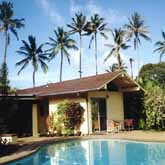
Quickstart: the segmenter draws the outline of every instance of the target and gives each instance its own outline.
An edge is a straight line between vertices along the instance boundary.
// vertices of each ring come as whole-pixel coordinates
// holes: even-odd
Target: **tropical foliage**
[[[23,46],[16,52],[19,54],[23,56],[24,57],[23,60],[20,61],[16,63],[16,66],[21,66],[20,70],[18,72],[19,75],[23,69],[24,70],[31,62],[31,64],[33,68],[33,87],[35,87],[35,75],[38,70],[38,64],[40,64],[41,68],[45,74],[47,72],[48,68],[47,64],[45,62],[49,60],[48,56],[47,58],[47,53],[46,53],[42,50],[43,46],[43,44],[37,46],[35,37],[31,36],[28,37],[28,42],[27,42],[24,40],[22,40]]]
[[[106,36],[106,32],[109,30],[106,28],[107,24],[103,22],[105,21],[104,18],[100,17],[98,14],[94,14],[91,18],[92,19],[88,22],[87,23],[85,27],[85,31],[87,32],[86,35],[91,35],[90,43],[89,44],[89,48],[90,48],[93,41],[94,39],[95,49],[95,60],[96,66],[95,64],[96,68],[96,76],[98,73],[97,56],[97,35],[99,34],[106,39],[108,39],[107,34]]]
[[[114,31],[112,31],[113,40],[114,44],[106,44],[106,46],[107,46],[111,49],[109,53],[105,59],[104,60],[105,63],[110,57],[115,56],[113,57],[117,58],[118,64],[118,66],[119,71],[122,67],[122,65],[121,52],[119,51],[124,50],[125,50],[129,48],[130,47],[126,44],[125,35],[125,31],[120,28],[118,29],[114,29]]]
[[[5,94],[7,94],[10,88],[9,84],[8,75],[8,69],[6,63],[4,63],[1,65],[0,72],[0,93]]]
[[[165,127],[164,116],[165,118],[165,90],[157,86],[148,89],[147,94],[144,99],[144,105],[146,117],[146,125],[148,129],[154,128],[155,129],[164,129]]]
[[[159,61],[160,63],[162,58],[162,57],[165,53],[165,32],[163,31],[162,30],[162,34],[163,40],[161,41],[157,41],[155,44],[156,50],[155,48],[154,52],[158,52],[160,54]]]
[[[61,27],[58,27],[57,30],[54,30],[55,35],[55,39],[51,37],[49,37],[50,42],[46,44],[48,44],[51,48],[46,52],[49,52],[51,61],[53,58],[54,60],[54,56],[55,58],[57,54],[60,54],[61,58],[60,71],[60,83],[62,80],[62,74],[63,62],[63,58],[66,57],[68,61],[69,65],[70,63],[70,55],[68,51],[68,50],[72,49],[76,50],[78,49],[76,45],[76,42],[72,39],[70,38],[70,34],[68,32],[64,31],[65,30]]]
[[[161,62],[163,63],[153,64],[147,64],[143,66],[142,67],[139,73],[139,77],[138,79],[140,84],[146,89],[149,87],[149,88],[154,86],[158,86],[163,88],[165,87],[164,83],[165,85],[165,62]]]
[[[137,49],[138,49],[141,43],[141,38],[142,38],[147,41],[151,41],[150,37],[149,36],[148,26],[146,25],[144,20],[140,14],[136,12],[128,19],[128,23],[124,26],[126,28],[127,34],[127,38],[132,39],[133,39],[133,43],[135,51]],[[140,69],[140,55],[138,54],[139,57],[138,62],[138,69]]]
[[[145,128],[150,129],[164,129],[165,125],[165,124],[163,121],[163,120],[165,113],[165,85],[164,87],[165,81],[165,77],[164,79],[165,71],[165,63],[160,63],[156,64],[147,64],[142,67],[140,71],[138,80],[141,85],[145,90],[145,96],[143,100],[144,108],[144,117],[141,121],[145,121]]]
[[[14,16],[13,5],[11,2],[7,2],[3,1],[0,5],[0,31],[3,31],[4,35],[4,52],[3,63],[6,63],[7,49],[8,46],[10,42],[10,32],[14,34],[18,41],[18,39],[17,29],[19,29],[23,27],[24,27],[24,20],[23,18],[19,19],[14,19],[13,16]]]
[[[79,46],[80,55],[79,56],[79,69],[80,79],[82,76],[82,40],[83,32],[85,28],[86,24],[86,16],[85,16],[81,13],[76,13],[75,16],[75,18],[72,18],[73,23],[72,21],[72,23],[67,25],[71,30],[68,32],[72,32],[70,33],[73,34],[78,33],[80,41],[79,42],[80,45]]]
[[[114,63],[110,66],[109,67],[107,70],[106,68],[106,72],[114,72],[115,71],[122,70],[126,72],[127,68],[128,68],[125,63],[122,62],[121,66],[119,67],[118,63]],[[119,70],[119,68],[120,68],[120,69]]]
[[[51,123],[51,130],[54,130],[58,132],[58,134],[69,135],[73,135],[75,130],[79,130],[81,124],[84,120],[83,113],[84,115],[84,109],[79,103],[71,102],[63,102],[58,104],[57,109],[54,113],[54,114],[52,113],[48,120],[49,120],[49,123]]]

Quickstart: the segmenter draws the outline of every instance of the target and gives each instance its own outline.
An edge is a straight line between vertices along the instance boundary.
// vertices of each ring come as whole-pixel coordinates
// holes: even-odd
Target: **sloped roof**
[[[66,81],[56,83],[52,83],[36,87],[19,90],[18,89],[17,94],[23,95],[27,95],[46,96],[55,95],[68,94],[80,92],[84,92],[98,90],[102,88],[106,84],[110,82],[122,74],[122,72],[120,71],[115,71],[117,72],[112,72],[98,75],[94,76],[86,77],[79,79],[68,80]],[[133,85],[135,85],[134,81],[132,80]]]

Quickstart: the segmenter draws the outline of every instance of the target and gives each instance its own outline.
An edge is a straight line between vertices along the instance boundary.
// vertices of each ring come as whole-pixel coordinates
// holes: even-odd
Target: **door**
[[[99,114],[100,118],[100,130],[107,130],[107,124],[106,120],[107,122],[106,108],[106,99],[104,98],[100,98],[99,101],[99,110],[100,116]]]
[[[106,120],[107,122],[106,106],[106,99],[104,98],[92,98],[92,107],[91,105],[92,109],[92,123],[93,131],[97,131],[98,130],[100,131],[107,130],[107,124]]]

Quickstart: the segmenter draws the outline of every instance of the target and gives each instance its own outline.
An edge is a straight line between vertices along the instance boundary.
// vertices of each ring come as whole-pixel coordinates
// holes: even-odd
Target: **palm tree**
[[[110,52],[104,60],[105,63],[111,56],[112,56],[116,57],[118,62],[118,68],[121,69],[122,67],[122,61],[120,53],[121,50],[125,50],[129,48],[131,46],[126,45],[127,40],[125,40],[125,31],[120,28],[118,29],[114,29],[114,31],[112,31],[112,33],[114,44],[105,44],[105,46],[107,46],[111,48],[111,51]]]
[[[120,70],[122,70],[126,72],[127,67],[124,62],[123,64],[122,62],[122,65],[119,70],[119,66],[118,63],[113,63],[112,65],[107,68],[109,69],[106,69],[106,72],[112,72]]]
[[[44,62],[49,60],[48,56],[47,58],[47,53],[46,53],[42,50],[43,46],[43,44],[37,46],[35,37],[31,36],[29,36],[28,39],[29,43],[24,40],[22,40],[23,46],[16,52],[24,56],[23,60],[20,61],[16,63],[16,66],[21,66],[20,70],[18,71],[18,75],[20,74],[22,70],[23,70],[27,67],[29,63],[31,63],[33,67],[33,87],[35,87],[35,74],[38,70],[38,64],[40,64],[43,71],[45,73],[47,72],[48,68],[47,64]]]
[[[10,36],[9,32],[11,31],[15,36],[17,39],[18,40],[17,28],[18,29],[19,29],[23,27],[24,27],[24,21],[23,17],[22,19],[13,19],[14,12],[13,11],[13,4],[10,2],[5,2],[5,1],[0,4],[0,20],[1,24],[0,27],[0,31],[3,31],[4,33],[4,43],[5,41],[4,48],[4,54],[3,63],[6,63],[7,49],[8,46],[10,41]]]
[[[150,37],[147,35],[149,34],[148,30],[148,26],[145,25],[145,21],[144,20],[139,13],[135,12],[128,20],[129,21],[128,24],[125,25],[125,27],[127,31],[127,37],[131,39],[132,37],[134,45],[134,49],[137,50],[139,49],[139,45],[141,44],[140,38],[142,38],[146,40],[147,41],[151,41]],[[138,69],[140,69],[140,56],[138,53]]]
[[[163,55],[164,53],[165,55],[165,32],[163,31],[162,30],[162,34],[163,40],[162,41],[158,41],[155,43],[155,47],[158,47],[153,51],[156,52],[160,53],[159,61],[160,63]]]
[[[86,35],[91,35],[90,44],[89,42],[89,47],[90,49],[93,40],[94,40],[95,46],[95,55],[96,71],[96,76],[98,73],[97,58],[97,34],[99,34],[105,38],[105,39],[109,38],[106,36],[106,32],[108,29],[106,28],[107,24],[105,23],[104,22],[104,18],[101,18],[98,14],[94,14],[94,16],[92,16],[90,22],[87,22],[86,26],[85,27],[85,31],[87,32]]]
[[[83,34],[82,34],[84,30],[86,23],[86,16],[85,16],[81,13],[76,13],[75,16],[75,18],[72,18],[72,22],[73,21],[69,26],[69,24],[67,25],[71,30],[70,29],[71,34],[73,34],[77,33],[79,36],[79,45],[80,43],[79,47],[80,51],[79,60],[79,69],[80,79],[82,76],[82,51],[81,53],[82,45],[82,38]]]
[[[131,71],[131,76],[133,79],[133,65],[134,59],[132,58],[129,59]]]
[[[76,43],[72,38],[71,40],[70,35],[67,31],[66,33],[62,27],[58,27],[57,30],[54,30],[55,35],[55,39],[51,37],[49,37],[50,43],[46,43],[52,47],[46,51],[48,51],[50,55],[50,59],[52,60],[59,52],[61,56],[60,73],[60,83],[62,80],[62,74],[63,60],[64,55],[67,59],[69,64],[70,64],[70,54],[68,52],[69,49],[73,49],[77,50],[78,49],[76,45]]]

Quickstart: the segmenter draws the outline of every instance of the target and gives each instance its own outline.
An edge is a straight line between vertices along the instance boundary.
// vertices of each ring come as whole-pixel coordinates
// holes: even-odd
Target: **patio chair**
[[[112,120],[107,120],[107,132],[119,132],[119,122]]]
[[[120,131],[124,131],[125,129],[125,125],[124,120],[120,120],[119,123],[119,129]]]
[[[133,119],[125,119],[124,121],[124,125],[125,129],[131,131],[129,130],[133,130]]]

